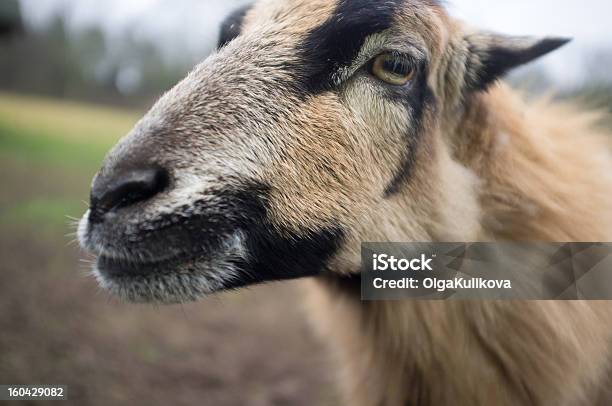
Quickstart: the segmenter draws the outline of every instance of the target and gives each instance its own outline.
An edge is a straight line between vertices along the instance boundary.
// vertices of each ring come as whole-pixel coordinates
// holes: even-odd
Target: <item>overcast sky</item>
[[[25,17],[31,24],[41,24],[56,12],[67,15],[72,26],[78,29],[93,24],[101,25],[110,37],[126,29],[132,30],[136,36],[153,39],[164,47],[167,52],[187,52],[194,57],[203,56],[215,40],[220,22],[227,13],[246,0],[21,0]],[[580,2],[560,2],[556,0],[524,0],[502,1],[478,0],[448,0],[448,5],[451,13],[477,26],[511,34],[554,35],[574,37],[574,41],[567,47],[544,60],[541,64],[559,81],[575,81],[584,75],[584,58],[602,48],[612,48],[612,29],[609,22],[612,11],[612,2],[608,0],[584,0]]]

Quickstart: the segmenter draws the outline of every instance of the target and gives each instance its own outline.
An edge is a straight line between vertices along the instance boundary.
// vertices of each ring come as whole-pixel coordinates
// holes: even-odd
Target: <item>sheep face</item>
[[[402,0],[263,0],[233,14],[224,25],[218,50],[163,97],[123,140],[110,152],[93,184],[91,208],[81,222],[79,233],[81,245],[98,256],[95,273],[103,287],[128,300],[170,302],[194,300],[209,293],[262,282],[318,275],[328,272],[343,274],[359,272],[359,242],[377,240],[428,240],[445,237],[460,238],[478,222],[474,178],[452,160],[447,141],[466,95],[482,90],[500,74],[559,45],[467,32],[432,1]],[[466,216],[466,222],[454,222],[461,235],[448,228],[441,233],[446,216]]]

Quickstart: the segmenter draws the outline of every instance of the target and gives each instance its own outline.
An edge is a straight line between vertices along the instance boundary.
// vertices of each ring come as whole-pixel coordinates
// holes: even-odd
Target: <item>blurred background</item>
[[[85,405],[330,405],[337,405],[328,359],[301,316],[297,283],[259,287],[239,293],[219,295],[196,304],[173,307],[126,306],[99,292],[74,241],[70,223],[85,211],[89,185],[106,151],[127,132],[157,97],[181,78],[215,47],[219,23],[241,0],[0,0],[0,276],[0,384],[68,384],[70,404]],[[534,96],[553,89],[557,98],[577,98],[581,104],[612,109],[612,32],[608,21],[612,6],[608,0],[584,0],[579,7],[551,0],[496,2],[473,0],[456,0],[449,3],[451,12],[475,25],[506,33],[571,36],[576,40],[562,50],[513,75],[512,80]]]

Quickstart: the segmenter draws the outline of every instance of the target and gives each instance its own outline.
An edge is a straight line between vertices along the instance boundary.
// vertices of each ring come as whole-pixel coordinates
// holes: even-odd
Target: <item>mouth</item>
[[[99,254],[96,258],[93,273],[101,287],[123,300],[135,303],[150,303],[173,304],[197,301],[203,297],[232,287],[238,278],[246,257],[242,234],[237,232],[217,240],[214,244],[209,242],[206,247],[192,252],[184,252],[170,256],[156,258],[132,253],[128,255],[116,255],[104,249],[98,250]]]
[[[203,261],[207,258],[203,255],[198,256],[192,255],[179,256],[167,259],[140,261],[130,259],[130,260],[101,255],[96,259],[96,271],[107,278],[139,278],[146,277],[153,273],[162,274],[179,272],[183,269],[186,269],[190,263],[196,263],[198,260]]]
[[[248,188],[244,191],[219,191],[201,203],[196,202],[183,212],[145,217],[138,217],[127,209],[120,213],[122,217],[108,217],[104,223],[91,223],[87,212],[79,224],[78,233],[81,246],[96,256],[93,273],[101,288],[127,302],[171,304],[192,302],[215,293],[270,282],[317,276],[324,272],[328,262],[335,255],[344,239],[344,232],[342,227],[324,228],[318,231],[309,230],[301,233],[279,227],[269,220],[265,188]]]

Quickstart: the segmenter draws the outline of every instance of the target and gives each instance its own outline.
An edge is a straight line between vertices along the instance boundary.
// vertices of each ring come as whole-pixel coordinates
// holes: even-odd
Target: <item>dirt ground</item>
[[[70,230],[51,208],[57,203],[60,214],[64,208],[61,202],[77,200],[86,198],[90,175],[87,171],[59,169],[0,156],[0,276],[0,384],[68,384],[68,404],[81,406],[108,405],[174,405],[246,406],[288,405],[336,405],[328,358],[305,321],[301,307],[298,283],[284,283],[216,296],[195,304],[170,307],[122,304],[100,291],[87,271],[88,264],[78,261],[83,256],[66,235]],[[31,402],[14,402],[19,405],[36,404]]]

